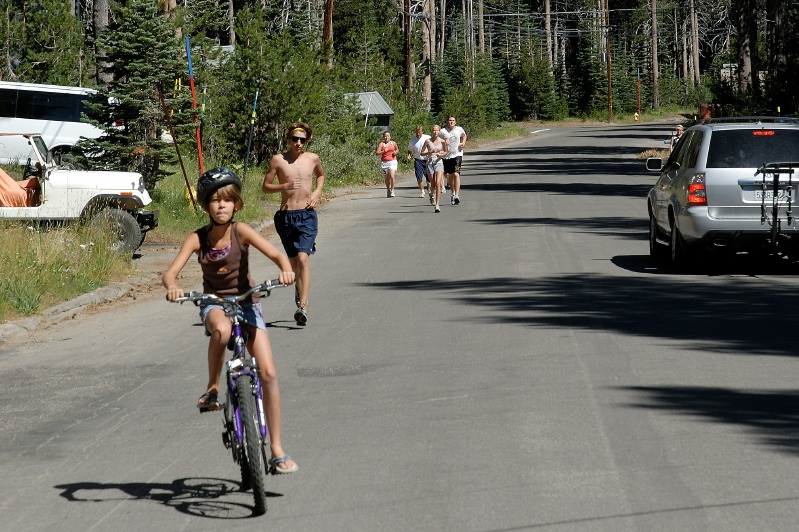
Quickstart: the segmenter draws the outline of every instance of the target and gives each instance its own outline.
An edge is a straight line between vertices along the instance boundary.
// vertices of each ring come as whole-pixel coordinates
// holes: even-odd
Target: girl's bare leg
[[[271,457],[276,458],[281,458],[287,455],[282,446],[281,433],[281,423],[280,396],[277,375],[270,343],[267,334],[264,330],[252,327],[251,333],[254,329],[248,348],[258,364],[260,371],[260,377],[264,392],[264,406],[267,426],[270,436]],[[292,469],[296,463],[289,458],[279,469]]]

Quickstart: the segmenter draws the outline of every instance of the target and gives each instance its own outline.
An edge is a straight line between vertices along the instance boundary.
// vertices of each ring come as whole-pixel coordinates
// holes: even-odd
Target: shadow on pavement
[[[240,490],[240,484],[229,480],[201,478],[183,478],[175,480],[171,483],[115,483],[81,482],[54,486],[61,491],[60,496],[71,502],[112,502],[149,500],[173,508],[182,513],[199,517],[218,519],[239,519],[253,517],[253,505],[223,499],[240,494],[245,495],[252,504],[251,494]],[[280,494],[266,492],[267,497],[282,497]]]
[[[482,224],[517,227],[548,226],[563,227],[578,232],[604,235],[631,239],[646,242],[648,238],[648,229],[641,218],[623,217],[599,217],[579,219],[549,218],[527,218],[519,217],[514,218],[478,219],[469,221]]]
[[[723,277],[723,270],[712,283],[696,281],[692,275],[652,275],[636,277],[595,274],[568,274],[535,278],[490,278],[467,280],[447,279],[409,282],[405,280],[363,285],[385,290],[413,291],[453,298],[466,306],[480,307],[472,321],[488,324],[515,324],[528,327],[551,327],[618,332],[624,334],[651,338],[653,342],[666,341],[676,349],[693,349],[748,356],[762,355],[795,357],[799,355],[795,331],[799,329],[797,306],[799,287],[776,282],[764,283],[759,279],[749,283],[746,277]],[[661,267],[650,261],[654,273]],[[743,275],[758,275],[761,270],[755,270]]]
[[[799,392],[795,390],[768,391],[740,390],[722,388],[665,386],[663,387],[628,387],[619,389],[637,394],[643,397],[639,402],[628,405],[632,407],[671,412],[694,418],[698,416],[706,420],[745,428],[766,444],[788,453],[799,454]]]

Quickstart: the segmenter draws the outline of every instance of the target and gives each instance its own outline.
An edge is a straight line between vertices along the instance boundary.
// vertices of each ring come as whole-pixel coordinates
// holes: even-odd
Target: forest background
[[[391,126],[403,142],[416,123],[428,125],[454,113],[473,137],[510,120],[555,120],[571,117],[612,121],[615,116],[697,107],[706,102],[714,105],[715,114],[796,114],[799,91],[790,90],[789,69],[799,55],[799,0],[375,0],[308,0],[300,3],[283,0],[0,0],[4,16],[0,34],[0,80],[96,87],[117,103],[98,119],[112,126],[103,152],[112,159],[107,166],[143,171],[151,185],[163,176],[157,163],[174,149],[160,141],[167,124],[153,84],[163,85],[176,132],[186,153],[196,153],[190,82],[195,82],[204,156],[211,161],[242,161],[251,143],[250,164],[261,165],[282,148],[282,132],[287,124],[300,119],[315,126],[314,150],[328,151],[331,176],[357,170],[357,157],[370,153],[377,137],[345,94],[377,90],[395,111]],[[189,79],[185,39],[191,43],[194,79]]]
[[[444,123],[446,115],[455,114],[472,140],[513,128],[504,121],[625,120],[635,113],[666,117],[684,109],[688,118],[707,102],[715,115],[796,114],[799,98],[790,77],[799,56],[799,0],[374,0],[303,0],[0,0],[0,80],[91,87],[101,91],[95,118],[108,133],[91,152],[102,154],[102,167],[143,172],[162,223],[147,241],[173,242],[202,224],[203,213],[190,207],[174,147],[162,136],[170,121],[187,169],[185,179],[195,183],[204,158],[207,168],[221,164],[252,172],[244,184],[246,198],[262,197],[259,180],[270,157],[282,149],[282,131],[293,121],[306,121],[315,128],[310,148],[321,156],[326,170],[326,187],[374,183],[379,177],[373,153],[380,131],[360,115],[358,106],[347,94],[377,90],[395,111],[390,127],[402,147],[418,124]],[[0,223],[0,269],[11,274],[0,277],[0,322],[29,314],[104,284],[132,270],[130,258],[111,253],[91,227],[60,230]],[[249,200],[239,218],[245,221],[264,219],[262,202]],[[187,49],[191,51],[194,78],[189,77]],[[163,87],[164,105],[154,87]],[[198,157],[198,130],[204,155]],[[194,82],[197,111],[190,90]]]

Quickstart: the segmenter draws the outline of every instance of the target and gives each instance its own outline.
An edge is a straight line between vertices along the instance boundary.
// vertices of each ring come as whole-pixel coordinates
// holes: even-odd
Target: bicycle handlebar
[[[267,280],[260,284],[254,286],[246,292],[237,296],[229,296],[225,297],[214,294],[209,294],[195,291],[185,292],[183,297],[176,298],[174,302],[179,303],[189,301],[197,303],[203,300],[210,300],[222,303],[227,302],[232,302],[237,303],[246,299],[255,293],[266,293],[267,298],[273,289],[288,286],[280,283],[279,279],[273,279]]]

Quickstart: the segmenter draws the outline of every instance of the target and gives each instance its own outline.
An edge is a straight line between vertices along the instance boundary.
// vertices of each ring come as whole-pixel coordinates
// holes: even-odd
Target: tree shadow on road
[[[707,420],[745,428],[766,444],[792,454],[799,454],[799,393],[795,390],[740,390],[724,388],[670,386],[658,387],[639,387],[619,388],[643,396],[641,400],[628,406],[675,413],[694,418],[698,416]]]
[[[799,286],[781,281],[778,274],[766,280],[756,276],[783,271],[781,264],[742,260],[721,265],[713,278],[699,280],[693,275],[665,274],[649,257],[618,259],[631,270],[651,268],[660,275],[618,276],[595,274],[567,274],[533,278],[497,278],[422,280],[373,283],[369,286],[388,291],[417,291],[455,300],[465,307],[477,307],[470,320],[478,325],[513,324],[521,327],[575,329],[602,332],[613,331],[623,334],[648,338],[673,353],[684,349],[689,357],[701,356],[705,352],[751,357],[798,357],[796,332],[799,328]],[[752,390],[703,387],[662,386],[620,388],[644,397],[627,406],[672,412],[745,428],[767,444],[788,453],[799,454],[799,390]]]
[[[172,508],[182,513],[199,517],[218,519],[238,519],[254,517],[251,493],[242,492],[238,483],[222,479],[196,478],[181,478],[169,483],[154,483],[142,482],[120,483],[80,482],[53,486],[61,491],[60,496],[71,502],[112,502],[150,500]],[[238,495],[245,495],[250,504],[241,503],[233,500]],[[266,492],[266,497],[281,497],[281,494]]]
[[[527,327],[549,327],[606,331],[651,338],[655,342],[668,342],[676,349],[706,350],[737,355],[765,355],[794,357],[798,355],[795,330],[799,330],[799,286],[753,278],[761,270],[756,269],[746,274],[733,273],[726,277],[723,270],[711,282],[695,280],[691,275],[650,275],[633,277],[596,274],[569,274],[531,278],[504,278],[421,280],[372,283],[367,286],[388,290],[412,290],[454,299],[466,306],[480,307],[471,320],[485,324],[514,324]]]
[[[624,238],[646,242],[648,238],[648,228],[644,219],[635,217],[599,217],[580,219],[569,219],[545,217],[514,217],[516,218],[477,219],[470,222],[488,225],[493,225],[517,227],[552,226],[566,228],[575,232],[596,234]]]

